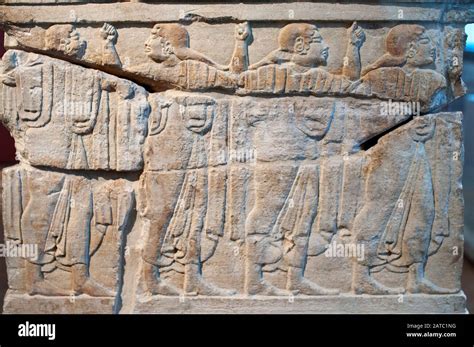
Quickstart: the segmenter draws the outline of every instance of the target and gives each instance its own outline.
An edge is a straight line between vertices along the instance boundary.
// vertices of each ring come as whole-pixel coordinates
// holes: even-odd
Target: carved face
[[[300,107],[295,108],[295,116],[296,124],[297,128],[307,135],[318,140],[324,137],[329,129],[333,116],[333,112],[329,109],[324,109],[313,107],[312,108],[311,103],[305,103]]]
[[[295,51],[298,55],[296,59],[298,64],[304,66],[309,67],[313,67],[317,66],[326,65],[329,54],[329,48],[324,42],[322,37],[317,29],[315,28],[310,37],[305,38],[301,37],[296,40]]]
[[[431,117],[425,116],[415,116],[413,122],[412,126],[411,131],[412,138],[417,141],[423,142],[428,140],[432,137],[434,133],[435,123]]]
[[[70,122],[71,130],[75,133],[81,135],[87,134],[92,132],[95,126],[99,109],[100,99],[99,101],[100,93],[97,91],[100,86],[100,82],[97,74],[92,71],[91,72],[80,74],[73,74],[72,78],[77,80],[77,85],[81,84],[82,88],[74,88],[74,84],[71,84],[65,93],[66,96],[64,102],[64,111],[66,118]]]
[[[41,115],[43,95],[42,80],[42,66],[40,65],[29,68],[25,68],[18,76],[19,77],[18,84],[22,87],[16,90],[20,92],[19,103],[19,116],[24,121],[36,121]]]
[[[431,41],[429,37],[425,33],[418,38],[416,42],[412,43],[410,48],[408,51],[408,55],[407,62],[413,66],[420,67],[432,64],[436,58],[436,50]]]
[[[145,43],[145,54],[151,59],[159,63],[167,60],[170,55],[165,49],[165,45],[164,40],[161,36],[158,35],[157,30],[154,29],[149,37]]]
[[[74,133],[82,135],[90,133],[93,129],[95,125],[96,121],[96,114],[90,110],[90,104],[81,102],[77,102],[75,103],[70,103],[66,106],[70,109],[66,111],[68,111],[72,124],[71,128]]]
[[[180,112],[182,116],[185,123],[186,128],[196,133],[205,134],[211,127],[214,115],[215,108],[214,104],[210,103],[202,102],[204,103],[199,103],[184,105],[180,105]]]

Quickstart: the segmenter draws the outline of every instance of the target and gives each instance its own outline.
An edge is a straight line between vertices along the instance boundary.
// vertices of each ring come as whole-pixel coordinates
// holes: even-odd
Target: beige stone
[[[463,236],[462,165],[462,113],[439,111],[466,92],[462,80],[463,24],[473,19],[469,6],[419,2],[414,5],[335,4],[302,2],[274,4],[209,4],[204,7],[187,4],[61,2],[54,6],[48,1],[25,0],[1,7],[7,50],[1,65],[0,119],[15,137],[19,164],[3,171],[3,216],[6,238],[13,252],[7,257],[9,288],[3,309],[11,313],[465,313],[465,297],[460,288]],[[32,259],[28,246],[37,251]]]

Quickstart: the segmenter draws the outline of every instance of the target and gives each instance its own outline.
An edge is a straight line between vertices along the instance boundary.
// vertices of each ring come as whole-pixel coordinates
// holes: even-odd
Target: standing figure
[[[268,102],[260,101],[253,107],[248,107],[249,124],[255,128],[253,144],[256,154],[256,161],[254,171],[255,201],[254,206],[246,220],[246,240],[245,293],[252,295],[288,295],[286,291],[276,288],[264,279],[263,272],[280,267],[288,272],[286,289],[296,293],[311,295],[336,294],[337,290],[325,289],[303,277],[311,230],[318,210],[320,169],[319,159],[320,151],[319,141],[326,135],[334,116],[334,101],[312,100],[301,98],[294,102],[284,98]]]
[[[438,287],[425,277],[425,269],[432,243],[440,243],[440,237],[448,236],[447,207],[449,199],[450,175],[436,163],[439,159],[431,160],[425,149],[433,138],[437,122],[430,116],[417,116],[410,124],[382,142],[371,153],[368,161],[364,205],[354,221],[355,242],[364,245],[365,255],[362,259],[353,259],[353,291],[357,294],[396,294],[401,292],[434,294],[452,292],[452,290]],[[371,273],[385,267],[394,272],[408,272],[406,288],[389,288],[371,277]],[[437,153],[437,157],[446,158],[450,153]]]
[[[112,202],[111,193],[101,188],[95,189],[90,180],[81,177],[36,169],[29,167],[13,166],[3,173],[5,187],[9,187],[4,193],[5,221],[7,228],[6,238],[18,244],[37,245],[38,255],[34,259],[24,258],[26,292],[31,295],[62,296],[85,294],[92,296],[108,297],[113,296],[113,292],[91,277],[89,272],[91,258],[100,246],[107,230],[116,225],[118,231],[123,229],[132,206],[132,199],[129,193],[121,193],[115,208]],[[60,269],[71,274],[70,286],[54,282],[46,278],[45,274]]]
[[[223,218],[225,194],[225,167],[226,160],[221,151],[225,143],[227,110],[219,105],[210,97],[191,95],[184,95],[154,102],[152,115],[150,119],[150,134],[145,147],[145,171],[140,180],[140,195],[139,208],[140,212],[148,222],[147,238],[143,251],[143,274],[146,288],[151,294],[178,295],[180,291],[161,277],[164,272],[172,270],[184,273],[184,294],[215,295],[231,295],[233,291],[218,288],[205,280],[202,275],[202,265],[212,255],[218,240],[223,234]],[[211,248],[205,251],[204,247]]]

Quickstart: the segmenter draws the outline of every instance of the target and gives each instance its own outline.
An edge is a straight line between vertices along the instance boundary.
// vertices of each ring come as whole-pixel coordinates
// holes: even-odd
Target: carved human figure
[[[444,76],[428,67],[433,66],[436,56],[436,50],[424,27],[420,25],[410,24],[402,24],[391,28],[385,39],[385,47],[386,53],[371,64],[363,69],[360,84],[354,85],[353,93],[358,95],[373,96],[385,99],[412,101],[420,101],[423,112],[437,105],[444,103],[446,98],[445,92],[446,82]]]
[[[145,171],[140,180],[140,194],[139,211],[149,221],[147,238],[143,251],[143,274],[146,288],[151,294],[176,295],[181,292],[165,280],[161,274],[171,270],[184,273],[183,293],[188,294],[213,295],[231,295],[233,291],[222,289],[206,281],[202,275],[202,265],[213,254],[218,240],[223,233],[223,216],[225,196],[225,160],[216,149],[225,144],[225,126],[226,112],[220,111],[214,99],[204,96],[187,95],[154,102],[152,115],[150,119],[150,135],[146,142],[145,157]]]
[[[22,69],[17,69],[20,63],[18,55],[13,52],[7,52],[3,58],[2,63],[2,96],[2,114],[3,122],[14,131],[27,127],[37,128],[42,127],[49,123],[51,119],[53,106],[52,92],[53,86],[52,80],[54,68],[53,64],[46,62],[39,56],[35,54],[23,55]]]
[[[318,143],[327,133],[334,115],[334,104],[330,101],[308,100],[299,99],[295,103],[288,99],[279,99],[268,102],[261,101],[247,107],[250,126],[254,126],[253,143],[256,154],[256,161],[254,169],[255,203],[246,220],[246,240],[245,293],[252,295],[288,295],[286,291],[277,288],[263,279],[263,271],[271,271],[278,267],[287,271],[287,280],[286,289],[292,292],[310,295],[337,294],[336,290],[323,288],[305,278],[304,273],[311,231],[318,209],[320,168],[319,157],[321,148]]]
[[[64,73],[64,114],[66,122],[69,124],[71,131],[71,143],[67,167],[69,169],[88,169],[90,161],[88,157],[87,145],[84,142],[85,138],[92,132],[96,124],[99,111],[101,92],[101,81],[98,73],[93,70],[89,70],[84,73],[72,67],[66,67]],[[82,88],[86,82],[86,88]]]
[[[45,49],[60,52],[69,56],[77,58],[81,58],[84,54],[87,46],[86,42],[80,38],[80,35],[73,25],[66,24],[64,25],[54,25],[48,28],[45,33]]]
[[[354,22],[348,30],[349,37],[343,66],[342,75],[334,75],[320,68],[328,63],[329,49],[315,25],[303,23],[295,23],[287,25],[281,29],[278,38],[279,48],[269,54],[260,61],[249,66],[249,71],[241,74],[239,84],[242,88],[242,92],[258,92],[275,94],[297,92],[305,92],[315,94],[335,94],[345,92],[351,85],[351,80],[359,79],[361,66],[359,50],[365,39],[365,35],[362,29]]]
[[[16,166],[4,171],[4,180],[10,189],[4,194],[6,225],[9,227],[5,237],[18,244],[37,245],[38,257],[25,259],[25,279],[26,291],[31,295],[63,296],[85,294],[92,296],[113,296],[113,293],[90,276],[89,271],[90,260],[101,244],[105,234],[112,226],[116,226],[116,231],[123,230],[133,203],[131,190],[115,194],[107,185],[93,187],[91,181],[81,177]],[[61,269],[71,273],[71,286],[61,285],[45,278],[45,274],[57,270]],[[120,198],[113,197],[120,194]]]
[[[221,65],[215,62],[201,53],[189,47],[189,35],[186,29],[182,25],[176,24],[158,24],[154,26],[148,39],[145,43],[145,53],[155,64],[147,64],[131,67],[131,71],[141,74],[144,73],[151,76],[157,81],[167,82],[182,88],[197,90],[221,87],[234,89],[236,85],[236,77],[232,74],[224,70],[228,70],[228,66]]]
[[[466,88],[461,78],[463,65],[463,53],[467,36],[463,29],[448,27],[445,30],[445,40],[444,45],[446,53],[446,69],[450,84],[450,92],[455,97],[459,97],[465,94]]]
[[[70,64],[60,64],[58,61],[34,54],[9,51],[2,60],[2,95],[1,110],[3,121],[20,140],[17,148],[19,155],[33,165],[58,167],[62,169],[85,170],[94,169],[129,171],[140,169],[143,164],[142,148],[147,131],[149,108],[144,89],[128,81],[113,77],[91,69],[86,69]],[[56,145],[51,151],[45,151],[40,144],[47,144],[46,137],[53,138]],[[136,132],[134,136],[129,136],[132,129]]]
[[[436,121],[432,116],[417,116],[410,124],[383,141],[369,155],[364,201],[364,205],[354,222],[355,242],[365,246],[365,257],[353,260],[353,278],[352,289],[357,294],[394,294],[403,292],[432,294],[453,292],[453,290],[439,287],[427,279],[424,272],[429,255],[437,251],[444,237],[450,235],[447,215],[450,186],[450,171],[439,165],[440,158],[450,157],[450,149],[438,144],[434,146],[436,151],[435,155],[427,153],[427,146],[433,146]],[[405,288],[390,288],[374,279],[371,274],[384,268],[396,272],[409,272]]]
[[[71,133],[71,142],[67,164],[67,169],[98,169],[128,171],[141,167],[142,163],[141,148],[145,137],[149,107],[144,91],[137,89],[131,82],[120,80],[110,80],[93,71],[82,71],[70,67],[65,69],[64,111],[66,120]],[[127,136],[132,127],[136,132],[134,137]],[[87,88],[82,87],[87,84]]]

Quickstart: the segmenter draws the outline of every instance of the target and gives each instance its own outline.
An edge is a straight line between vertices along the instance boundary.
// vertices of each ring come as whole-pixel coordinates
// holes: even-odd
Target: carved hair
[[[295,46],[302,37],[304,42],[301,42],[306,45],[313,40],[314,35],[317,30],[317,27],[313,25],[304,23],[293,23],[287,25],[279,31],[278,41],[280,50],[292,53],[295,52]]]
[[[58,50],[64,40],[68,40],[71,34],[74,30],[73,26],[69,24],[63,25],[54,25],[48,28],[45,33],[45,48],[49,50]]]
[[[406,55],[411,43],[415,41],[425,32],[425,28],[419,25],[404,24],[398,25],[392,28],[388,33],[385,40],[385,47],[386,53],[372,64],[363,69],[362,76],[373,70],[383,67],[388,67],[403,66],[407,61]]]
[[[204,62],[214,67],[218,67],[218,64],[213,61],[202,54],[190,48],[188,31],[180,24],[156,24],[152,30],[152,34],[164,39],[163,45],[165,52],[169,55],[173,54],[180,60],[194,60]]]
[[[172,47],[177,48],[189,48],[189,34],[185,28],[178,24],[156,24],[152,30],[152,34],[153,34],[162,38],[166,41],[170,43]]]

